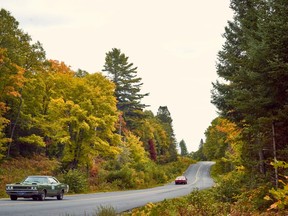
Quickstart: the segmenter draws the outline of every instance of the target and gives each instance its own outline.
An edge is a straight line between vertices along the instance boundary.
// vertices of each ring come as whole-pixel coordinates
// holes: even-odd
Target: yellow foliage
[[[280,178],[279,182],[282,187],[276,188],[278,189],[272,188],[270,191],[269,189],[270,195],[265,195],[264,199],[269,201],[273,201],[273,202],[268,210],[274,210],[272,209],[280,210],[287,209],[288,207],[288,176],[284,176],[284,180],[281,180]],[[280,162],[274,163],[271,164],[275,167],[279,167],[286,168],[288,167],[288,163],[287,163],[283,161],[278,161]]]

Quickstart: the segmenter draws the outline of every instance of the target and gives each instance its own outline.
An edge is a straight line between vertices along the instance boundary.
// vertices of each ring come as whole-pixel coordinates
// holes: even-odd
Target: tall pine
[[[253,0],[232,0],[230,5],[234,12],[234,20],[229,22],[225,30],[224,36],[226,40],[222,50],[218,53],[219,61],[217,67],[217,72],[222,81],[218,81],[213,84],[212,101],[219,110],[221,115],[245,129],[242,136],[245,141],[242,154],[247,165],[252,169],[261,165],[263,159],[270,161],[276,153],[278,158],[285,159],[285,151],[287,154],[287,136],[284,131],[286,130],[288,125],[287,92],[288,87],[287,82],[288,76],[287,59],[287,50],[288,44],[287,39],[288,21],[286,16],[288,3],[282,0],[269,1]],[[273,151],[272,145],[274,136],[275,139],[277,152]],[[277,133],[273,134],[272,125],[276,125]]]
[[[162,155],[168,153],[169,157],[168,161],[176,161],[177,159],[177,148],[176,150],[177,143],[174,132],[172,123],[173,121],[170,113],[167,106],[160,106],[158,109],[157,115],[156,116],[160,121],[162,124],[169,138],[170,138],[169,141],[167,148],[162,147],[161,151],[160,151]]]
[[[149,95],[148,93],[144,94],[141,93],[141,87],[143,84],[140,77],[137,77],[137,67],[134,67],[133,64],[128,62],[128,58],[123,52],[122,54],[120,49],[113,48],[110,52],[106,53],[105,63],[103,71],[107,73],[109,78],[115,83],[116,87],[115,91],[115,95],[117,99],[117,108],[123,113],[124,118],[127,123],[128,128],[132,129],[136,127],[133,124],[133,119],[141,117],[143,114],[143,109],[148,106],[141,103],[141,99]]]

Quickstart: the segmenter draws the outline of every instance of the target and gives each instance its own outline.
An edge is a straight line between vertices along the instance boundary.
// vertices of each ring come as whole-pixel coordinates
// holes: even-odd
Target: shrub
[[[221,216],[228,215],[230,210],[229,205],[226,203],[216,202],[213,197],[213,193],[211,190],[207,190],[201,191],[195,190],[189,195],[184,197],[166,200],[162,202],[155,204],[149,203],[145,206],[138,209],[134,209],[131,214],[132,216],[141,215],[165,215],[169,216],[180,215],[195,215],[199,216],[214,215]]]
[[[78,170],[69,170],[64,177],[64,182],[69,185],[69,191],[73,193],[82,193],[87,191],[88,187],[88,180],[86,176]]]
[[[222,177],[215,188],[215,195],[216,199],[222,202],[228,202],[232,203],[236,201],[237,201],[237,196],[239,196],[242,192],[242,187],[245,181],[245,172],[241,170],[235,170],[231,172]]]
[[[135,182],[133,177],[135,172],[133,169],[126,166],[122,168],[122,169],[110,172],[107,177],[107,181],[111,183],[116,182],[117,185],[122,189],[128,188],[132,188],[135,187]]]

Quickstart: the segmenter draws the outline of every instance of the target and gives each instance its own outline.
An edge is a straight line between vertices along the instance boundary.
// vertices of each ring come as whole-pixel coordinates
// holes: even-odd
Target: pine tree
[[[182,139],[179,144],[181,152],[181,155],[184,156],[188,155],[188,152],[186,144],[184,140]]]
[[[173,120],[172,121],[171,115],[169,111],[167,106],[160,106],[158,109],[158,111],[156,117],[159,119],[163,126],[167,134],[167,135],[170,139],[168,145],[168,149],[164,149],[160,150],[164,153],[167,150],[170,157],[168,160],[170,161],[174,161],[177,160],[177,151],[176,146],[177,144],[173,128],[172,124]]]
[[[288,86],[287,81],[288,77],[287,72],[288,55],[287,49],[288,45],[287,38],[288,25],[287,12],[288,2],[281,0],[270,1],[252,0],[231,0],[231,8],[235,11],[234,20],[229,22],[225,30],[224,36],[226,40],[222,50],[219,53],[219,62],[217,66],[217,73],[225,82],[218,81],[213,84],[212,101],[219,110],[221,115],[242,128],[245,128],[245,133],[242,137],[245,141],[242,154],[246,163],[252,169],[256,167],[252,162],[259,163],[257,160],[263,160],[263,149],[270,149],[273,135],[271,127],[276,122],[281,123],[281,127],[277,126],[277,153],[280,158],[285,158],[285,152],[287,148],[287,133],[283,132],[288,128],[287,110]],[[272,150],[265,153],[266,159],[271,160],[273,156]]]
[[[137,67],[134,67],[133,64],[128,62],[128,58],[122,53],[120,49],[113,48],[110,52],[106,53],[105,63],[103,71],[108,73],[108,77],[114,82],[116,86],[115,95],[117,99],[117,108],[124,113],[123,115],[128,127],[132,130],[134,128],[133,123],[133,119],[140,117],[144,114],[142,111],[147,105],[141,103],[141,99],[149,95],[148,93],[144,94],[140,94],[142,84],[141,82],[141,78],[137,77]]]

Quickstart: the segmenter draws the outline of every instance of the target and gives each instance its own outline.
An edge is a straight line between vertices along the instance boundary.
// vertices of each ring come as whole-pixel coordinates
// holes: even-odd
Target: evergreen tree
[[[200,141],[200,142],[198,150],[195,152],[191,152],[190,155],[192,159],[202,161],[206,161],[207,159],[203,152],[204,142],[202,138]]]
[[[182,152],[180,152],[182,156],[184,156],[188,155],[188,152],[186,144],[184,140],[182,139],[179,144],[180,148],[180,151]]]
[[[229,22],[226,28],[224,36],[226,40],[222,51],[219,52],[219,62],[217,66],[217,73],[225,82],[218,81],[213,84],[212,101],[219,110],[221,115],[242,128],[244,128],[242,137],[245,141],[243,145],[242,154],[246,166],[250,166],[254,170],[263,158],[262,149],[271,149],[272,137],[273,136],[271,127],[276,122],[281,122],[281,127],[277,126],[277,132],[278,136],[274,137],[277,144],[277,156],[286,160],[284,151],[287,151],[287,145],[288,135],[284,132],[288,127],[288,111],[287,106],[288,90],[288,85],[286,81],[288,79],[287,66],[288,61],[287,42],[288,21],[286,13],[287,13],[288,2],[281,0],[270,1],[252,0],[231,0],[231,8],[235,11],[234,20]],[[266,159],[271,160],[273,154],[272,150],[265,154]],[[273,152],[275,157],[276,151]]]
[[[149,95],[148,93],[144,94],[140,94],[142,84],[141,82],[141,78],[137,77],[137,67],[134,67],[133,64],[128,62],[128,58],[122,53],[120,49],[113,48],[110,52],[106,53],[105,63],[103,71],[107,72],[110,79],[115,83],[116,87],[115,91],[115,95],[117,99],[117,108],[123,112],[123,116],[126,122],[127,122],[127,126],[131,129],[136,128],[133,124],[133,119],[141,117],[143,114],[142,110],[148,106],[141,103],[141,99]]]
[[[161,149],[162,156],[163,155],[164,155],[166,151],[168,151],[169,157],[169,161],[173,161],[177,160],[177,150],[176,148],[177,144],[173,128],[172,124],[173,120],[172,121],[171,115],[169,111],[167,106],[160,106],[158,109],[157,116],[155,116],[159,119],[163,126],[166,132],[168,137],[170,138],[168,146],[168,149],[165,148]]]

